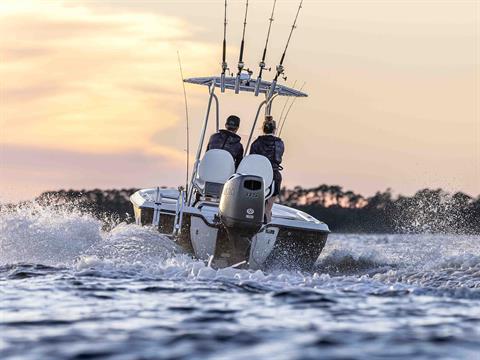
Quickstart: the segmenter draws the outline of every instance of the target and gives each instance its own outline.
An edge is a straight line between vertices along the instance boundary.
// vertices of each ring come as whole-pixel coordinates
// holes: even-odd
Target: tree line
[[[338,232],[381,233],[437,233],[480,234],[480,196],[474,198],[462,192],[452,194],[439,189],[424,189],[417,192],[412,196],[393,196],[390,189],[367,197],[349,190],[344,190],[341,186],[324,184],[317,187],[305,188],[298,186],[292,189],[282,188],[279,201],[285,205],[293,207],[306,212],[328,224],[331,230]],[[116,222],[134,222],[133,210],[129,198],[138,188],[103,190],[99,189],[87,190],[62,190],[45,192],[35,199],[38,204],[59,207],[73,206],[93,214],[101,218],[107,218]],[[0,205],[1,208],[14,205]]]
[[[369,197],[365,197],[352,191],[344,191],[341,186],[333,185],[321,185],[313,188],[296,187],[292,189],[282,189],[281,195],[283,204],[300,209],[325,222],[335,231],[348,232],[405,233],[419,233],[423,232],[438,233],[480,234],[480,196],[474,198],[462,192],[452,194],[440,189],[421,189],[411,196],[400,195],[394,198],[390,189],[382,192],[378,192]]]

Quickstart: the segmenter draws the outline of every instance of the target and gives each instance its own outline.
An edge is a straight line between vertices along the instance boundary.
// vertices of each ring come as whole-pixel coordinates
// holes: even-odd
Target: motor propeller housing
[[[228,232],[233,232],[242,236],[251,237],[259,231],[263,223],[265,207],[265,197],[264,184],[263,180],[260,176],[235,174],[225,183],[220,199],[219,210],[219,216],[221,222]]]

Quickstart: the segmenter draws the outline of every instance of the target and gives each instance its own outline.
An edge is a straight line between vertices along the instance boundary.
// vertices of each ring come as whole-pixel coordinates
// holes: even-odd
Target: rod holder
[[[221,75],[221,79],[220,84],[221,92],[224,93],[225,91],[225,73],[222,73]]]
[[[235,94],[238,94],[239,93],[240,83],[240,73],[236,76],[235,83]]]
[[[254,95],[257,96],[259,95],[260,88],[261,82],[262,81],[261,77],[258,77],[256,81]]]

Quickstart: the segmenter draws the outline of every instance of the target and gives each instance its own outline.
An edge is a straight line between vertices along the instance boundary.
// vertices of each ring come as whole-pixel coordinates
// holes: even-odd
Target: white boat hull
[[[307,214],[298,210],[277,204],[274,204],[271,223],[266,224],[250,239],[233,235],[228,236],[222,225],[218,220],[218,204],[200,201],[194,206],[187,206],[183,204],[183,198],[177,190],[169,189],[147,189],[138,191],[130,197],[134,208],[136,224],[154,226],[162,233],[170,236],[186,251],[196,258],[211,262],[214,267],[226,267],[240,263],[251,269],[270,269],[274,268],[291,269],[308,269],[312,267],[323,249],[330,231],[327,225]]]

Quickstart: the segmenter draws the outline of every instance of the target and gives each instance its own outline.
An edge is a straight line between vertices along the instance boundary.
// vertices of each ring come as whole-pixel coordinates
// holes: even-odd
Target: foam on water
[[[64,359],[101,358],[190,359],[195,358],[242,359],[246,357],[286,359],[349,358],[474,358],[480,350],[480,237],[441,235],[331,235],[314,271],[310,273],[277,270],[273,272],[252,271],[233,268],[214,269],[186,254],[170,239],[149,228],[123,224],[111,226],[78,209],[63,210],[50,207],[31,206],[2,212],[0,219],[0,291],[2,311],[1,318],[0,357],[7,359]]]
[[[0,265],[20,263],[40,264],[52,266],[66,266],[79,274],[95,273],[105,276],[116,276],[127,273],[131,276],[171,279],[191,279],[203,281],[217,281],[253,284],[271,289],[295,287],[355,289],[371,293],[395,288],[419,293],[424,289],[456,290],[449,293],[478,297],[480,285],[480,236],[424,235],[331,235],[320,258],[315,272],[306,274],[297,272],[277,271],[270,273],[229,268],[215,270],[185,254],[174,242],[152,229],[135,225],[120,224],[109,231],[103,231],[101,221],[79,210],[65,210],[35,205],[2,212],[0,222]]]

